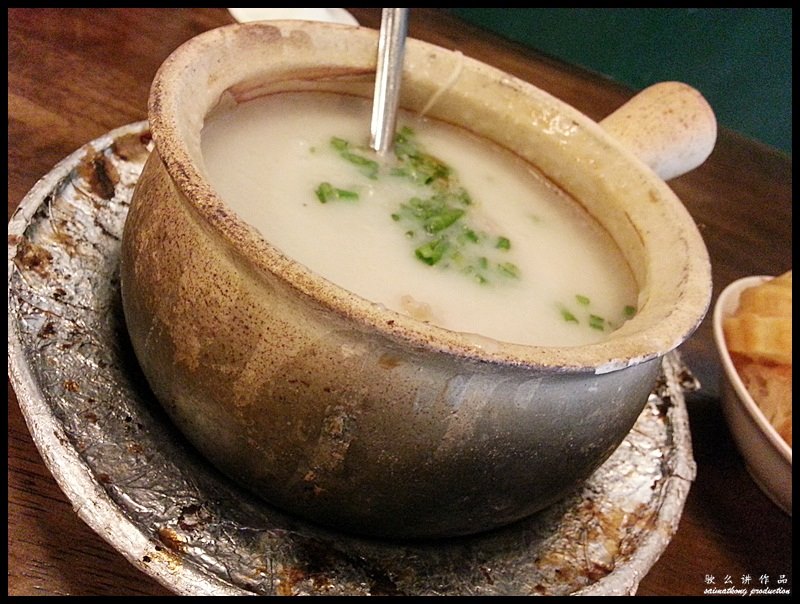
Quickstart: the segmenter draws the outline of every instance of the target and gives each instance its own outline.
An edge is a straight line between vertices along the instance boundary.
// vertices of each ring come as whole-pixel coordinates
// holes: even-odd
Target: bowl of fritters
[[[792,497],[792,279],[790,271],[777,277],[753,276],[737,280],[727,286],[719,296],[713,315],[714,334],[724,372],[721,385],[722,409],[733,437],[749,472],[757,484],[782,510],[791,515]]]

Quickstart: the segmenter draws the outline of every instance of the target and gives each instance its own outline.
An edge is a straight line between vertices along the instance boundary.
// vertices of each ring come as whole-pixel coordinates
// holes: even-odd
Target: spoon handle
[[[371,138],[370,145],[378,154],[383,155],[391,148],[395,132],[404,54],[405,40],[407,34],[408,8],[383,8],[378,47],[378,58],[371,124]]]

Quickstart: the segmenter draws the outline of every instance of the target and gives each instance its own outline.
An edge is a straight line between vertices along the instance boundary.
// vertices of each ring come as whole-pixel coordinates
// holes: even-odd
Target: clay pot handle
[[[717,130],[716,118],[711,107],[701,94],[691,86],[678,82],[662,82],[646,88],[600,122],[601,126],[625,145],[665,181],[689,172],[704,162],[712,151],[716,140]]]

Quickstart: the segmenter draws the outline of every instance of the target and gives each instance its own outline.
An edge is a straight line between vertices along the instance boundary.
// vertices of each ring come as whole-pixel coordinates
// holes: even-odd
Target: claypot
[[[401,106],[419,111],[438,90],[442,94],[427,114],[460,125],[519,154],[578,200],[613,236],[630,264],[640,289],[638,314],[604,342],[572,348],[534,347],[479,339],[414,320],[359,297],[323,279],[279,251],[230,211],[207,182],[200,150],[200,132],[207,114],[222,105],[284,90],[319,89],[372,97],[378,32],[368,29],[308,22],[271,22],[223,27],[192,39],[169,57],[155,77],[150,100],[150,120],[155,146],[137,186],[124,233],[121,275],[125,318],[136,354],[156,397],[195,446],[225,473],[284,510],[344,530],[389,537],[435,537],[468,534],[509,523],[550,505],[590,475],[619,445],[642,410],[659,371],[661,357],[682,343],[704,318],[711,294],[709,257],[694,222],[668,186],[630,148],[666,177],[703,162],[714,144],[714,117],[698,93],[679,84],[650,92],[605,122],[626,144],[576,110],[531,85],[457,53],[408,39]],[[665,121],[663,116],[678,111],[681,120]]]

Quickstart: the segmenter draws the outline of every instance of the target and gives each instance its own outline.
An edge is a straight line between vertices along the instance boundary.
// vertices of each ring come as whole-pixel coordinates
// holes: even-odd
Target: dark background
[[[450,10],[465,20],[569,63],[576,64],[638,90],[660,81],[677,80],[694,86],[705,96],[713,108],[721,125],[791,154],[792,130],[792,10],[788,8],[703,9],[685,8],[580,9],[574,8],[457,8]]]

